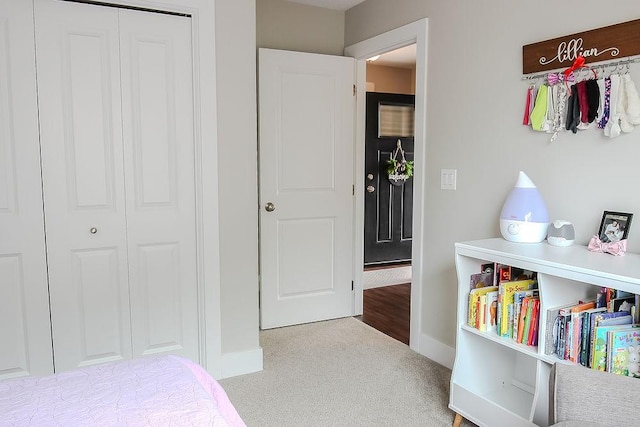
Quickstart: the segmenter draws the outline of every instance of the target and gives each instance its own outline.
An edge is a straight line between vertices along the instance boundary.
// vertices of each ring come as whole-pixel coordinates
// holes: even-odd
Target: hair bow
[[[573,72],[571,72],[566,75],[562,73],[549,73],[547,76],[547,80],[549,84],[550,85],[554,85],[561,82],[565,81],[569,82],[573,82],[575,81],[575,77]]]
[[[576,70],[585,67],[585,58],[581,55],[577,57],[572,66],[568,68],[563,72],[566,78],[569,74],[571,74]]]
[[[611,254],[615,256],[624,256],[627,248],[627,241],[626,239],[615,242],[609,243],[604,243],[600,240],[598,236],[593,236],[590,241],[588,245],[588,249],[593,252],[607,253]]]

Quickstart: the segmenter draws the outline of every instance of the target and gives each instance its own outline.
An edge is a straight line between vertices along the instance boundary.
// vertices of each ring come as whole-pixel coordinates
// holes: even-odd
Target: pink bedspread
[[[0,382],[0,426],[195,426],[246,427],[220,385],[200,366],[186,359],[175,356],[159,356],[92,366],[45,377],[27,377]]]

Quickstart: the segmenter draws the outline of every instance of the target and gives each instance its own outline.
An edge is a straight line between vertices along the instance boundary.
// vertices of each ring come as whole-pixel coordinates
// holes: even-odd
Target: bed
[[[176,356],[158,356],[91,366],[44,377],[25,377],[0,382],[0,426],[184,426],[246,427],[222,388],[202,367],[192,361]]]

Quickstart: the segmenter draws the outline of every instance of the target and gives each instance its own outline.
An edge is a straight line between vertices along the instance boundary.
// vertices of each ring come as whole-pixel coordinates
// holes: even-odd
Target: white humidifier
[[[547,236],[547,231],[549,223],[547,208],[537,188],[531,180],[524,172],[520,171],[517,183],[510,193],[502,209],[500,217],[500,230],[503,237],[509,241],[523,243],[538,243],[543,241]]]

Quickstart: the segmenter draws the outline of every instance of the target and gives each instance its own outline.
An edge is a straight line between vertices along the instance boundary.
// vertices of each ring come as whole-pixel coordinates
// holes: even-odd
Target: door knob
[[[370,193],[373,193],[375,191],[375,187],[371,185],[370,185],[366,187],[366,191]]]
[[[368,175],[367,173],[367,178],[368,180],[372,180],[374,179],[374,175],[370,173]]]
[[[96,234],[97,233],[97,229],[96,227],[92,227],[90,230],[91,235],[92,234]]]
[[[265,205],[265,210],[268,212],[273,212],[275,209],[275,205],[271,202],[267,202]]]

